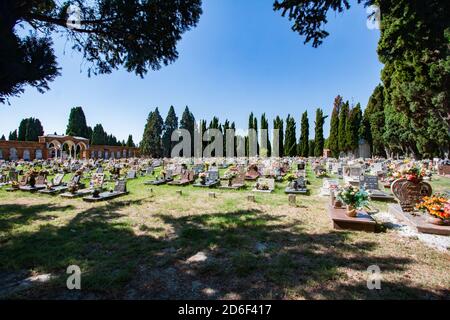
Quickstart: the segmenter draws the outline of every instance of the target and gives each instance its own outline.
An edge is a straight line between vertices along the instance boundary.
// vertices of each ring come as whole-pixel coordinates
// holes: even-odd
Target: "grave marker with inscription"
[[[415,207],[420,201],[424,196],[432,196],[432,187],[428,183],[424,182],[415,183],[407,180],[408,179],[399,179],[394,181],[392,185],[392,191],[395,196],[398,200],[401,207],[403,211],[408,212],[414,211]]]

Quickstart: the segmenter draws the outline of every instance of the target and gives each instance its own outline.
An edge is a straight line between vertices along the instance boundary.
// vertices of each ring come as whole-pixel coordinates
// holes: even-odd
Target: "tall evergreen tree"
[[[0,139],[0,141],[6,141],[6,138],[4,134],[3,134]]]
[[[26,141],[27,131],[27,129],[29,120],[28,118],[26,119],[22,119],[19,125],[18,132],[18,136],[17,140],[20,141]]]
[[[166,117],[164,124],[164,131],[162,136],[163,152],[163,156],[166,157],[170,157],[172,149],[176,143],[171,141],[171,137],[173,132],[178,129],[178,119],[177,117],[173,106],[171,106]]]
[[[106,145],[107,143],[107,135],[103,128],[101,124],[96,124],[94,127],[91,139],[91,144],[94,145]]]
[[[309,123],[308,114],[306,110],[302,115],[301,122],[301,133],[298,148],[298,155],[304,157],[308,157],[309,155]]]
[[[350,112],[349,116],[347,119],[345,137],[346,135],[346,150],[353,152],[358,148],[360,137],[359,138],[360,127],[362,119],[362,113],[361,108],[359,102]]]
[[[364,113],[365,122],[369,121],[372,154],[376,156],[386,156],[385,143],[383,137],[385,125],[385,116],[384,93],[384,88],[382,85],[378,85],[375,89],[369,100],[369,101]]]
[[[19,127],[17,140],[22,141],[38,141],[38,137],[43,135],[44,133],[43,128],[39,119],[31,118],[26,118],[28,119],[23,119],[20,123]]]
[[[193,114],[192,114],[189,109],[187,105],[182,115],[182,117],[180,123],[180,129],[183,129],[188,130],[191,136],[191,154],[189,155],[184,155],[182,156],[192,157],[194,154],[194,140],[195,122],[195,118]]]
[[[17,129],[9,133],[9,135],[8,140],[10,141],[14,141],[18,140],[18,136]]]
[[[71,136],[76,136],[86,138],[90,138],[89,134],[89,130],[87,124],[85,115],[83,109],[79,106],[80,107],[75,107],[71,109],[69,117],[68,124],[66,130],[66,135]]]
[[[314,153],[315,157],[320,157],[323,155],[324,143],[325,143],[324,139],[323,128],[325,120],[328,116],[324,116],[322,109],[318,108],[316,111],[315,130],[315,139],[314,148],[315,146]]]
[[[144,131],[143,138],[141,144],[141,154],[146,156],[150,156],[154,158],[158,158],[162,157],[162,146],[161,137],[163,129],[163,121],[160,115],[158,107],[154,112],[150,112]]]
[[[339,115],[343,102],[343,98],[339,95],[335,98],[334,103],[334,105],[331,119],[330,128],[330,134],[328,140],[328,147],[331,151],[334,158],[338,158],[340,150],[339,145]]]
[[[284,146],[285,156],[288,156],[293,157],[297,155],[296,131],[296,126],[295,119],[289,115],[288,116],[286,120],[286,124],[285,139]]]
[[[315,140],[311,139],[313,140],[309,140],[309,152],[308,156],[310,157],[314,157],[315,147]]]
[[[349,102],[347,101],[342,105],[339,116],[338,138],[339,149],[339,153],[348,151],[347,146],[346,133],[346,129],[347,119],[349,115]]]
[[[284,156],[284,126],[283,119],[282,119],[278,116],[277,116],[273,123],[273,125],[274,129],[278,129],[279,131],[279,156],[282,157]]]
[[[128,137],[127,142],[125,144],[126,147],[132,147],[132,148],[136,147],[135,143],[134,143],[132,135],[130,134]]]

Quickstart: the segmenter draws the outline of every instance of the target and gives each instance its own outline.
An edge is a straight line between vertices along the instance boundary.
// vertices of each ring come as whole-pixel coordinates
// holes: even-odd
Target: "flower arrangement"
[[[201,172],[199,175],[200,180],[201,184],[205,184],[206,180],[206,179],[208,175],[206,172]]]
[[[238,172],[234,170],[227,170],[224,174],[224,178],[230,180],[234,178],[238,175]]]
[[[431,217],[439,219],[441,221],[437,221],[437,224],[448,223],[450,216],[450,199],[443,195],[437,194],[430,197],[424,197],[418,205],[415,207],[420,210],[428,213]]]
[[[358,188],[350,185],[344,187],[339,189],[336,194],[336,198],[344,204],[347,205],[347,214],[350,216],[356,216],[356,209],[361,209],[367,205],[369,197],[367,192],[363,189]]]
[[[269,185],[267,183],[263,182],[260,182],[256,183],[256,189],[259,190],[269,190]]]
[[[320,178],[328,177],[327,171],[325,170],[319,170],[316,175],[319,179]]]
[[[70,194],[75,194],[78,189],[78,185],[76,183],[73,183],[69,184],[68,188],[68,192],[72,193]]]
[[[401,178],[407,179],[409,181],[416,183],[418,183],[423,180],[423,177],[425,173],[421,168],[415,166],[411,166],[403,169],[393,174],[393,177],[398,179]]]
[[[294,174],[290,173],[288,174],[283,178],[286,180],[290,182],[294,181],[296,178],[296,176]]]

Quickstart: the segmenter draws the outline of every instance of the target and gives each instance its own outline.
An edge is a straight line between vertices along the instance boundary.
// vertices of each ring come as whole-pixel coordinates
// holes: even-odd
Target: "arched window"
[[[116,151],[118,152],[116,154],[118,159],[121,158],[121,154],[120,151]]]
[[[30,151],[27,149],[23,151],[23,160],[28,161],[30,160]]]
[[[37,149],[35,152],[35,159],[40,160],[44,157],[42,155],[42,151],[41,149]]]
[[[0,149],[0,159],[4,160],[3,159],[3,151],[4,150]]]
[[[127,151],[125,150],[124,149],[122,155],[123,153],[123,158],[126,158],[127,156]]]
[[[17,150],[14,148],[10,148],[10,152],[9,159],[12,160],[18,160]]]

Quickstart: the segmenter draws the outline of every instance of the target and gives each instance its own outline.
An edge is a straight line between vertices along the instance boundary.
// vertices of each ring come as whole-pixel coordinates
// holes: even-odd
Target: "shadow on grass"
[[[63,206],[52,204],[26,205],[8,204],[2,204],[0,207],[0,233],[7,232],[17,226],[29,225],[34,221],[40,220],[44,221],[47,220],[51,220],[57,217],[56,215],[51,215],[48,213],[54,212],[58,212],[70,210],[74,209],[74,207],[70,205]]]
[[[59,277],[54,281],[7,297],[78,299],[84,298],[183,299],[246,298],[250,299],[295,297],[340,299],[365,298],[440,298],[440,295],[403,283],[387,283],[384,290],[376,292],[367,289],[365,277],[356,285],[349,285],[348,272],[365,272],[370,265],[378,265],[383,272],[403,272],[411,261],[407,259],[385,256],[374,255],[375,243],[365,241],[351,242],[347,232],[336,232],[309,234],[299,225],[293,224],[289,225],[283,224],[279,217],[264,214],[257,210],[175,217],[167,214],[159,214],[154,216],[172,229],[174,234],[165,238],[159,238],[148,235],[136,235],[131,226],[120,211],[125,206],[142,203],[142,200],[130,201],[115,201],[103,206],[90,208],[77,214],[66,226],[60,227],[45,224],[36,232],[24,232],[14,236],[0,246],[0,270],[33,270],[40,273],[51,273]],[[66,267],[74,264],[80,266],[82,273],[82,291],[72,291],[65,289]],[[204,257],[194,262],[187,259],[203,251]],[[151,231],[160,228],[146,227]]]

